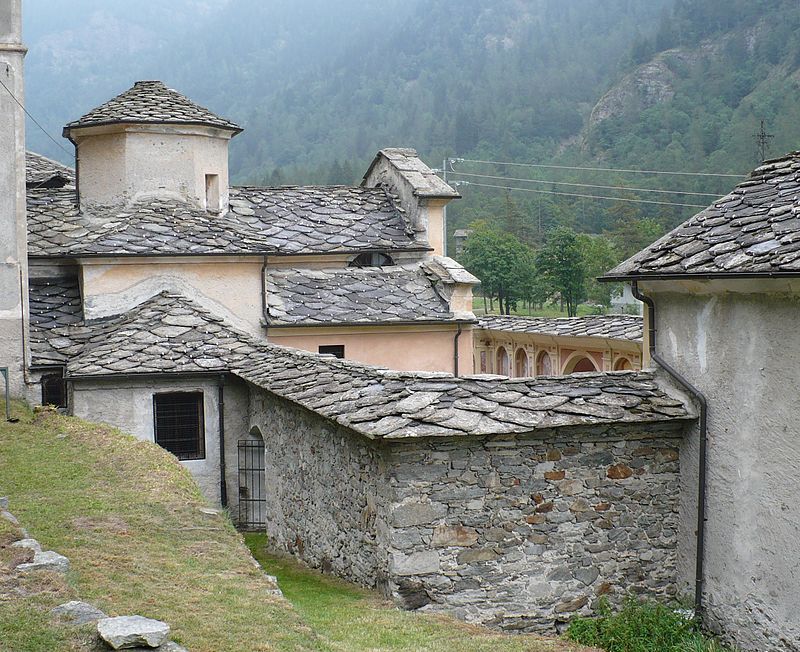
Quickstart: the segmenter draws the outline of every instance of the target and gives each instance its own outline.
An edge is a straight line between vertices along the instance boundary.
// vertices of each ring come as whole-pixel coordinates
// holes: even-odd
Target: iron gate
[[[239,516],[238,523],[240,527],[249,529],[264,528],[266,524],[265,512],[266,508],[265,489],[265,449],[263,440],[246,439],[238,441],[239,506]]]

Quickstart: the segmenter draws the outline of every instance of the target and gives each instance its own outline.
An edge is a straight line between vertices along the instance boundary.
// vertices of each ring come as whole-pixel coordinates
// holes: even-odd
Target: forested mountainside
[[[732,178],[624,174],[474,163],[473,159],[573,166],[744,174],[757,164],[755,135],[764,119],[773,155],[797,148],[800,143],[800,7],[796,0],[467,0],[380,0],[303,0],[177,0],[173,2],[106,0],[25,0],[29,108],[53,135],[68,121],[141,79],[159,78],[216,111],[239,122],[247,130],[232,142],[232,170],[235,180],[268,183],[355,182],[378,147],[413,146],[434,166],[447,156],[470,159],[454,164],[448,178],[459,181],[464,199],[449,211],[450,231],[482,218],[500,222],[525,240],[538,243],[551,226],[564,225],[589,233],[614,233],[622,255],[647,242],[735,184]],[[65,161],[67,156],[34,127],[29,125],[29,145]],[[666,202],[653,204],[569,196],[577,194]],[[709,195],[647,193],[618,187],[705,193]],[[611,188],[563,185],[580,183]]]

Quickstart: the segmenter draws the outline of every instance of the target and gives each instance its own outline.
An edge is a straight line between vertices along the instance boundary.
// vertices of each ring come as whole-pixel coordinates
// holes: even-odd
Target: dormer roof
[[[193,102],[180,93],[167,87],[163,82],[156,80],[138,81],[131,88],[85,114],[80,118],[67,124],[64,128],[64,136],[68,137],[72,129],[114,124],[186,124],[210,126],[233,131],[234,135],[242,131],[241,127],[230,121]]]
[[[425,199],[452,199],[461,198],[460,194],[440,178],[434,171],[421,161],[415,149],[411,148],[386,148],[379,151],[364,176],[362,185],[365,185],[373,170],[377,164],[382,158],[387,160],[391,166],[395,168],[413,190],[413,195]]]

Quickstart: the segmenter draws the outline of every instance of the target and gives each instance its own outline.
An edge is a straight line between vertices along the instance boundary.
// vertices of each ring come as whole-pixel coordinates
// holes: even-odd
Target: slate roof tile
[[[796,273],[800,268],[800,263],[789,247],[800,238],[800,152],[794,152],[784,157],[767,162],[752,172],[749,178],[736,186],[730,194],[720,199],[605,275],[608,279],[671,276],[711,275]]]
[[[449,297],[456,282],[477,283],[477,279],[470,275],[453,260],[434,256],[430,261],[400,266],[333,269],[275,269],[268,272],[266,282],[268,323],[272,326],[301,326],[385,322],[447,321],[473,319],[472,315],[457,315],[450,311]]]
[[[487,315],[479,319],[479,328],[487,330],[517,333],[525,333],[569,337],[595,337],[607,339],[624,340],[641,342],[643,337],[643,317],[634,315],[597,315],[568,318],[538,318],[514,316]]]
[[[667,396],[649,372],[621,372],[523,380],[489,376],[455,377],[446,373],[395,372],[270,344],[240,332],[189,299],[174,293],[162,292],[123,315],[87,327],[91,332],[82,348],[67,364],[67,376],[77,379],[119,374],[227,371],[278,396],[302,406],[370,438],[399,439],[413,437],[514,434],[531,432],[538,429],[591,424],[664,422],[694,418],[693,408]],[[174,318],[184,318],[191,326],[175,326]],[[636,401],[614,400],[621,395]]]
[[[58,162],[36,153],[28,151],[26,154],[26,187],[31,188],[55,187],[58,188],[70,184],[74,184],[75,178],[74,170]]]
[[[77,277],[55,277],[51,278],[29,278],[30,340],[32,366],[61,365],[76,351],[82,341],[81,336],[83,320],[82,304],[79,285]]]
[[[103,208],[91,213],[79,211],[74,202],[74,191],[67,189],[32,189],[27,192],[29,256],[38,257],[215,254],[291,254],[410,249],[427,249],[427,245],[417,242],[394,198],[381,188],[334,186],[267,187],[231,187],[231,210],[223,215],[212,214],[177,201],[158,199],[117,208]]]
[[[163,82],[156,80],[136,81],[134,86],[85,114],[80,118],[67,124],[64,130],[66,134],[73,128],[119,123],[184,124],[202,124],[240,132],[241,128],[232,122],[213,113],[209,110],[196,104],[180,93],[167,87]]]

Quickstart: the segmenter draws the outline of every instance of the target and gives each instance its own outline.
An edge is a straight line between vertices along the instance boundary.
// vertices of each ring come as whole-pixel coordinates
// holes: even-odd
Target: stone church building
[[[770,349],[772,341],[791,342],[797,157],[758,170],[752,181],[611,274],[637,283],[637,292],[657,306],[645,320],[644,352],[637,347],[636,328],[571,331],[575,347],[547,370],[472,374],[474,334],[490,339],[471,311],[475,278],[443,254],[443,206],[458,196],[408,148],[379,151],[359,186],[235,187],[228,182],[228,143],[241,129],[157,81],[143,81],[65,126],[63,135],[76,146],[74,170],[25,151],[20,0],[0,0],[0,62],[13,95],[0,92],[0,359],[14,396],[61,405],[71,414],[112,424],[172,451],[192,473],[208,499],[226,507],[238,525],[266,529],[274,546],[317,568],[382,591],[406,608],[444,611],[475,623],[523,631],[553,631],[577,614],[589,615],[603,595],[618,602],[628,591],[665,600],[695,592],[708,621],[750,649],[796,650],[800,640],[791,601],[796,553],[794,365],[790,348]],[[505,334],[502,341],[521,341],[537,359],[536,333]],[[698,506],[705,507],[707,527],[697,527]],[[575,351],[596,367],[584,374]],[[591,334],[621,334],[598,345]]]

